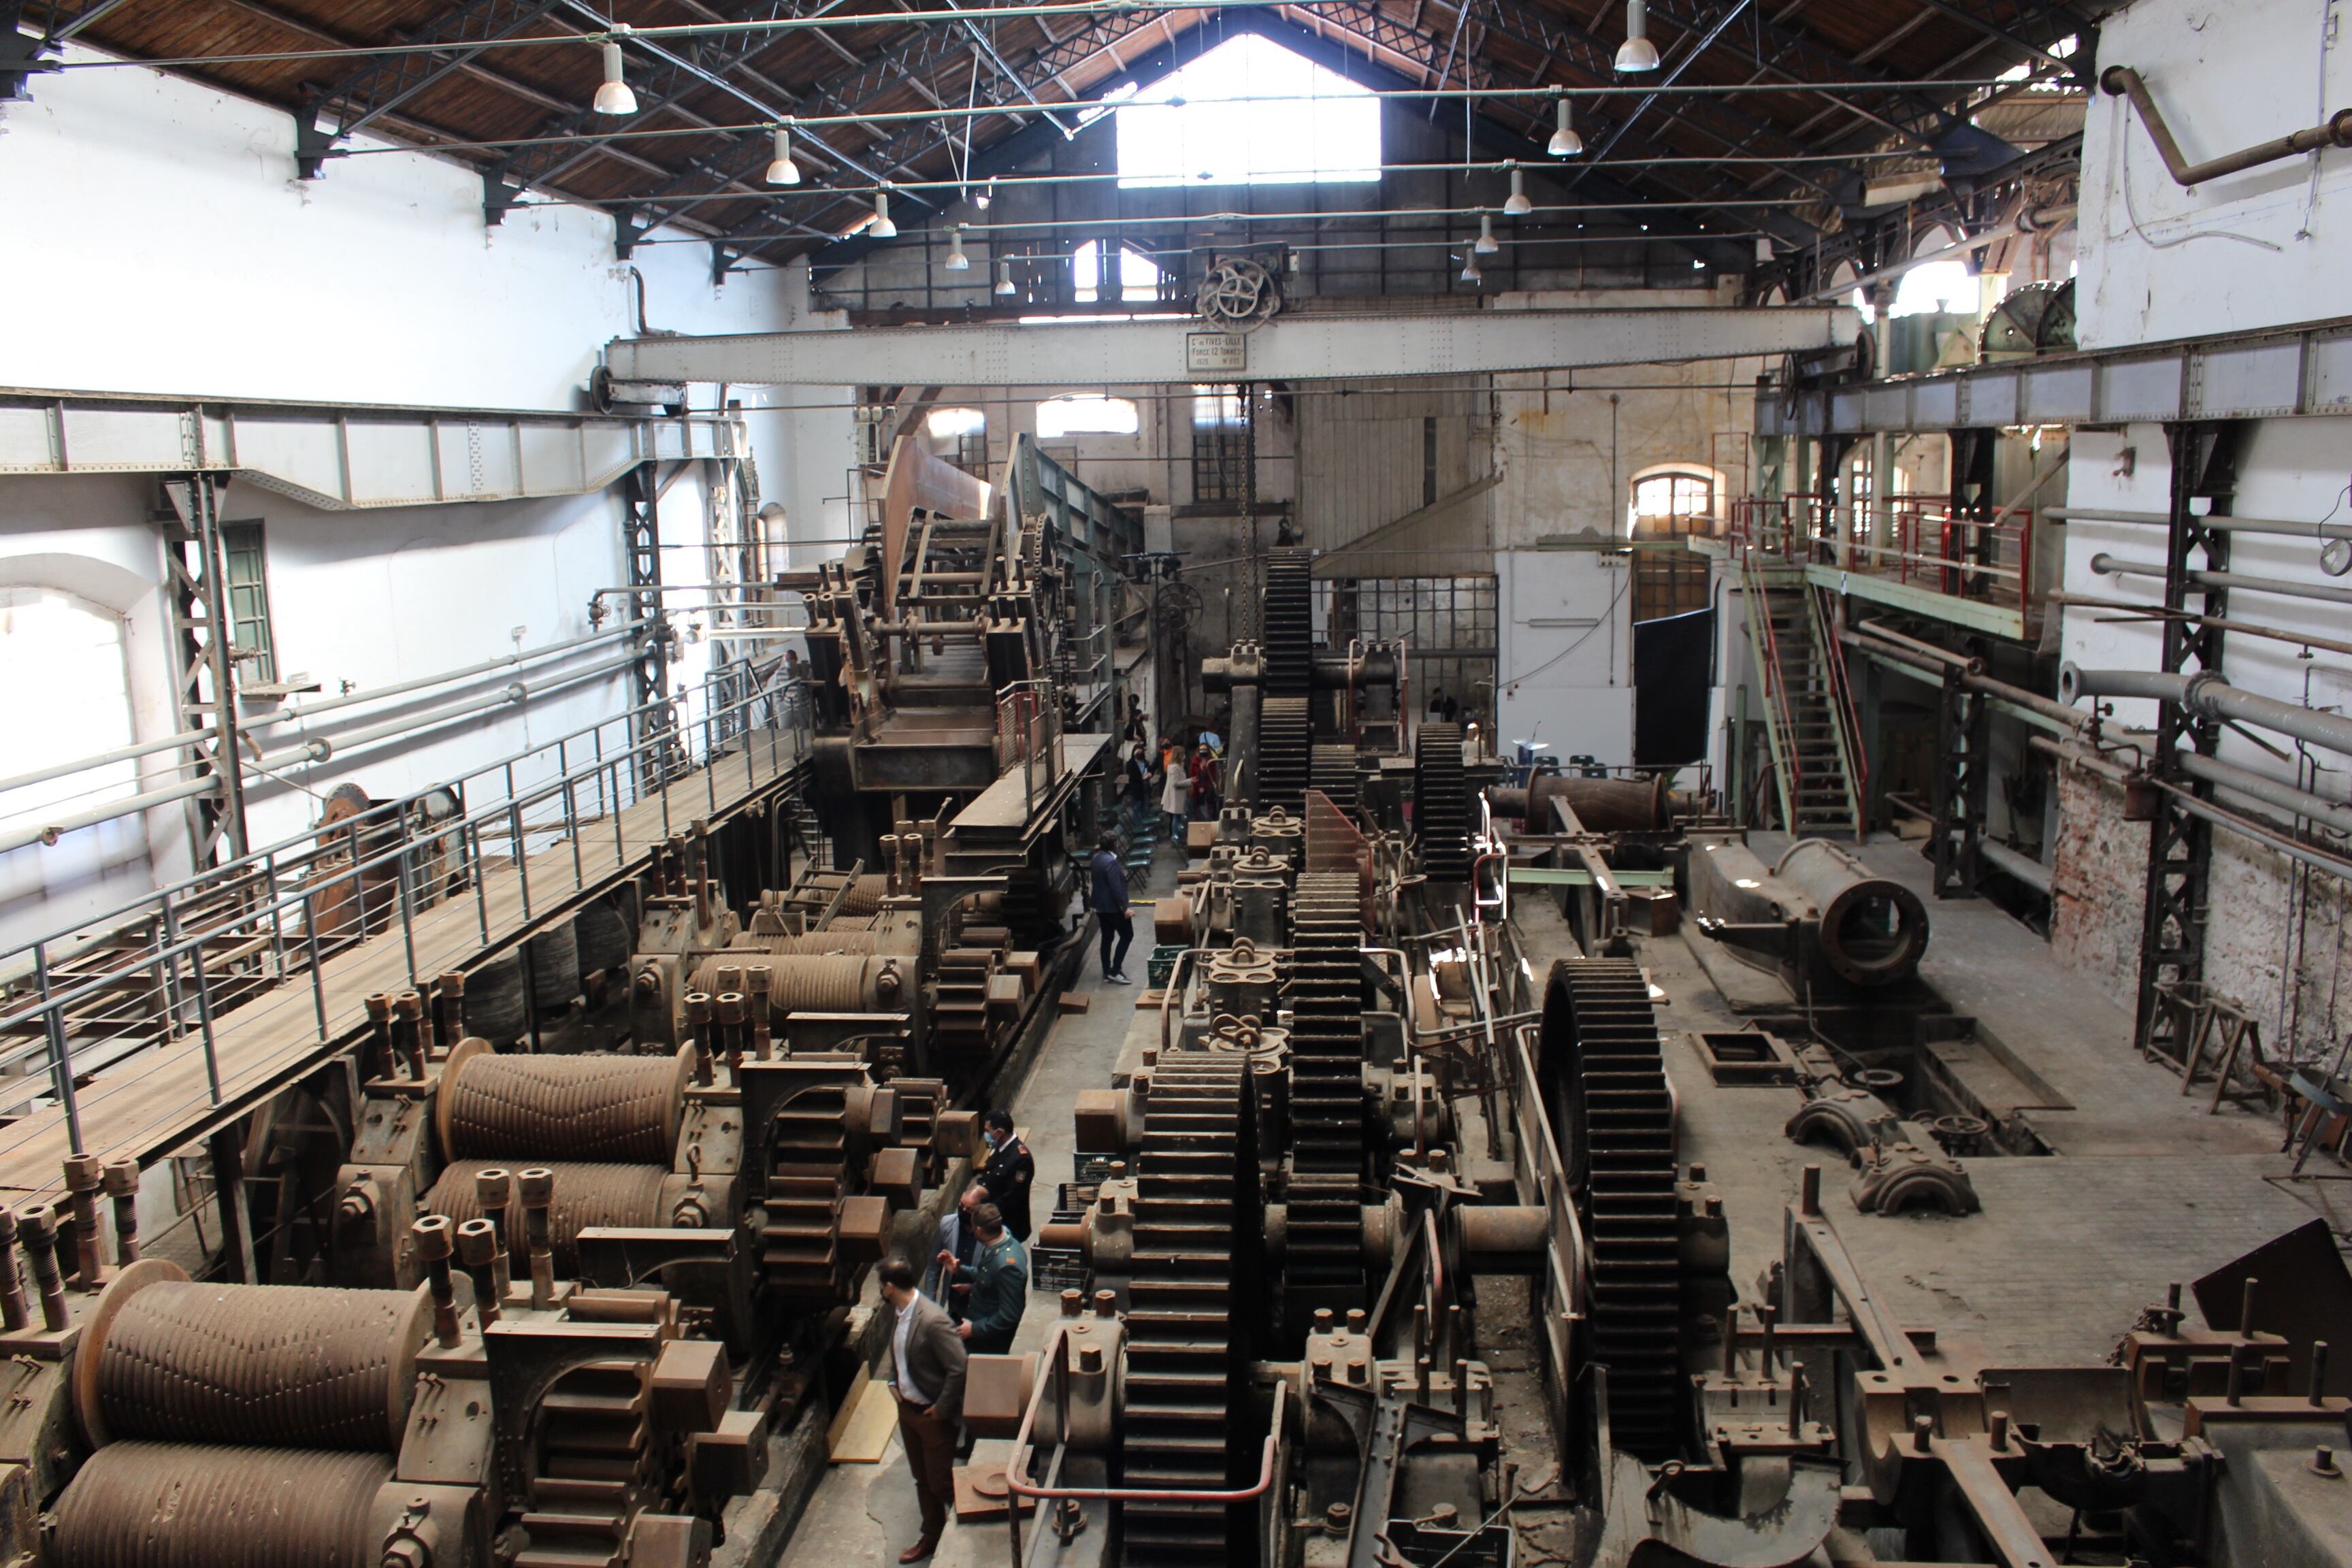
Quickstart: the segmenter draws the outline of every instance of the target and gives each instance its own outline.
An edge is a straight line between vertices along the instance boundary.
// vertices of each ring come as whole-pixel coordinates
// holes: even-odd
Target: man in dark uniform
[[[983,1135],[990,1152],[977,1179],[987,1190],[988,1201],[998,1208],[1010,1232],[1024,1243],[1031,1233],[1031,1194],[1035,1170],[1033,1155],[1015,1135],[1011,1112],[1001,1108],[991,1110],[983,1121]]]

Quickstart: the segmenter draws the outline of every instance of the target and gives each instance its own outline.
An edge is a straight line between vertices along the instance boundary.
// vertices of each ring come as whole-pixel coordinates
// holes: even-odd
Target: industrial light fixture
[[[1491,226],[1491,215],[1482,210],[1480,214],[1480,233],[1473,247],[1474,255],[1491,255],[1498,253],[1500,247],[1493,233]]]
[[[868,237],[878,239],[890,239],[898,237],[898,229],[889,216],[887,193],[877,191],[873,202],[874,219],[866,231]]]
[[[995,296],[1001,298],[1010,298],[1015,295],[1016,289],[1011,276],[1009,260],[1000,260],[997,264],[997,279],[993,291]]]
[[[619,37],[631,30],[625,26],[617,26],[602,40],[603,80],[593,98],[593,108],[596,113],[611,116],[625,116],[635,113],[638,107],[635,96],[624,79],[625,68]]]
[[[1475,249],[1472,254],[1465,258],[1465,265],[1460,275],[1460,280],[1475,287],[1483,281],[1483,274],[1477,264]]]
[[[980,188],[972,196],[973,205],[978,210],[985,212],[992,206],[995,190],[995,181],[992,177],[987,184]]]
[[[1524,191],[1522,171],[1515,163],[1510,169],[1510,194],[1502,209],[1507,216],[1514,217],[1526,216],[1533,211],[1533,205]]]
[[[790,122],[788,119],[774,128],[772,157],[764,175],[765,183],[773,185],[794,185],[801,183],[802,175],[790,154]]]
[[[1769,237],[1760,236],[1755,241],[1755,260],[1760,264],[1769,264],[1775,259],[1772,243]]]
[[[951,231],[950,250],[942,264],[946,270],[961,271],[970,269],[970,260],[964,249],[961,231],[964,225],[958,223]]]
[[[1580,154],[1584,149],[1583,142],[1573,127],[1571,100],[1563,95],[1557,104],[1557,127],[1548,144],[1547,152],[1554,157],[1571,157]]]
[[[1627,0],[1626,19],[1627,37],[1616,53],[1614,63],[1617,71],[1629,74],[1654,71],[1660,68],[1661,60],[1656,47],[1646,38],[1646,0]]]

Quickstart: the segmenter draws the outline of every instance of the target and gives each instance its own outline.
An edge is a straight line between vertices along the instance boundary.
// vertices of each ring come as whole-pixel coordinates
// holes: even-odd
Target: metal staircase
[[[1842,654],[1819,591],[1807,584],[1801,567],[1766,563],[1752,551],[1742,554],[1742,574],[1748,598],[1747,624],[1751,650],[1765,687],[1765,715],[1781,823],[1794,837],[1846,836],[1859,842],[1865,829],[1866,765]]]

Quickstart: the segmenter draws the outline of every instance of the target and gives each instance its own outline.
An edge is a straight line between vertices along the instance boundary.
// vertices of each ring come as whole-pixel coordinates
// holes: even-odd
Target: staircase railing
[[[1832,612],[1825,604],[1826,591],[1808,586],[1805,591],[1807,615],[1819,662],[1825,670],[1833,718],[1832,728],[1849,795],[1855,842],[1860,843],[1866,833],[1868,766],[1866,754],[1860,743],[1860,723]]]
[[[1801,790],[1795,741],[1796,730],[1780,664],[1777,637],[1771,624],[1772,601],[1754,550],[1743,550],[1740,553],[1750,651],[1764,686],[1767,733],[1784,827],[1793,833],[1797,823],[1795,805]]]

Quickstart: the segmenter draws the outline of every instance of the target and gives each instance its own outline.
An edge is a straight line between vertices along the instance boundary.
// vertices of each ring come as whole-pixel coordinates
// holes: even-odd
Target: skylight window
[[[2045,62],[2037,59],[2020,63],[2000,73],[1997,79],[2002,82],[2027,82],[2042,69]],[[2073,84],[2064,78],[2044,78],[2032,80],[2028,91],[2053,93],[2073,91]],[[2071,59],[2079,47],[2078,37],[2070,35],[2053,43],[2046,53],[2056,58]]]
[[[1162,272],[1150,258],[1131,247],[1122,247],[1118,255],[1118,288],[1115,297],[1121,301],[1154,301],[1158,300]],[[1097,303],[1102,300],[1102,242],[1088,240],[1078,247],[1072,255],[1074,299],[1078,303]]]
[[[1371,90],[1259,35],[1244,33],[1146,88],[1115,112],[1120,187],[1377,181],[1382,158],[1380,104]]]

